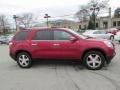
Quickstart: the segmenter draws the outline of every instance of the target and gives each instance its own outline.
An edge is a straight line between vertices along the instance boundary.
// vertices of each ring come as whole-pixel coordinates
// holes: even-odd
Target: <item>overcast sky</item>
[[[1,13],[4,14],[11,15],[11,16],[15,14],[25,13],[28,12],[32,12],[36,14],[37,15],[43,16],[46,12],[47,13],[53,17],[65,15],[67,15],[71,14],[71,15],[76,12],[79,8],[80,5],[82,5],[86,4],[89,0],[0,0],[0,15]],[[110,0],[109,4],[110,4],[111,7],[115,9],[116,7],[120,7],[120,0]],[[63,18],[67,18],[68,16],[67,16],[65,17],[61,17]],[[73,16],[69,16],[70,18],[71,17]]]
[[[0,12],[3,13],[15,14],[18,13],[25,12],[38,11],[38,10],[43,13],[44,12],[51,12],[57,10],[57,9],[60,10],[60,9],[64,11],[63,12],[63,14],[65,10],[64,9],[68,8],[67,9],[66,11],[68,11],[68,12],[74,9],[75,11],[76,7],[77,7],[81,4],[85,4],[88,0],[84,0],[86,1],[84,2],[81,0],[0,0]],[[69,11],[68,9],[69,7]]]

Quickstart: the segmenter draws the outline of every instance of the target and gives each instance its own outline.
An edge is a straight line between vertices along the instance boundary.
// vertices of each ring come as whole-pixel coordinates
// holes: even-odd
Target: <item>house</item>
[[[97,19],[96,20],[96,29],[106,29],[118,27],[120,26],[120,18],[116,18],[114,17],[110,18],[109,16],[105,17],[100,17]],[[89,27],[88,26],[89,21],[82,21],[80,22],[79,23],[79,28],[82,29],[88,29],[85,27]]]
[[[82,29],[86,30],[88,26],[89,20],[83,21],[78,22],[70,20],[57,20],[53,21],[49,21],[48,23],[48,27],[64,28],[69,28],[75,30]],[[110,16],[105,16],[107,17],[100,17],[96,19],[96,29],[106,29],[118,27],[120,26],[120,18],[116,18],[114,17],[110,18]],[[45,23],[41,23],[43,24],[38,24],[34,26],[36,27],[47,27],[47,24]]]
[[[68,20],[57,20],[55,21],[49,21],[49,27],[55,27],[60,28],[64,28],[77,29],[79,28],[79,23],[74,21]]]

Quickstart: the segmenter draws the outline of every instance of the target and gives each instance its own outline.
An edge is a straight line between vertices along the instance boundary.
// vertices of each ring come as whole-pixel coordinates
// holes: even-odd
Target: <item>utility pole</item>
[[[95,10],[95,6],[93,9],[93,15],[94,19],[93,17],[94,27],[94,31],[96,28],[96,19]]]
[[[4,17],[3,15],[2,17],[2,23],[3,31],[4,35],[6,32],[5,24]]]
[[[17,18],[19,18],[15,15],[13,15],[13,19],[15,20],[16,32],[17,30],[17,25],[18,27],[17,22]]]
[[[110,25],[110,29],[112,27],[112,23],[111,14],[111,6],[109,9],[109,13]]]
[[[93,4],[92,8],[89,9],[93,11],[93,18],[94,30],[96,29],[96,16],[97,18],[96,9],[99,13],[100,8],[96,6],[98,5],[97,4]]]
[[[47,19],[47,28],[48,26],[48,20],[51,16],[47,15],[49,14],[44,14],[46,15],[43,17]]]

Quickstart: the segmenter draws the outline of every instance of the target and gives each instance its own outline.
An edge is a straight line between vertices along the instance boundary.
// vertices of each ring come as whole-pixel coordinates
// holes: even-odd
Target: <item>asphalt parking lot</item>
[[[9,57],[8,46],[6,45],[0,45],[0,90],[120,90],[120,45],[116,45],[116,51],[117,53],[112,62],[109,66],[105,67],[101,70],[95,71],[88,70],[78,65],[73,64],[69,64],[63,63],[62,64],[56,63],[49,63],[43,64],[39,63],[34,65],[32,68],[28,69],[23,69],[19,68],[17,64]]]

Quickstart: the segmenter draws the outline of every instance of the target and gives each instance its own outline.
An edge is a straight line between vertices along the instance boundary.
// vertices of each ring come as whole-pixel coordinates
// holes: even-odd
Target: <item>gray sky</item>
[[[0,12],[12,14],[24,12],[28,12],[32,10],[38,9],[42,8],[40,9],[49,9],[49,11],[52,9],[58,9],[62,7],[66,7],[64,8],[70,7],[69,10],[73,9],[74,7],[76,10],[76,6],[78,9],[79,4],[80,5],[86,4],[89,0],[0,0]],[[116,7],[120,6],[120,0],[110,0],[110,6],[115,7]]]
[[[68,15],[71,14],[71,16],[68,16],[62,17],[63,19],[67,18],[71,18],[73,13],[74,13],[78,10],[80,5],[82,5],[86,4],[89,0],[0,0],[0,13],[5,14],[12,16],[12,15],[17,14],[29,12],[32,12],[41,17],[44,16],[45,13],[47,13],[53,17],[54,17],[58,18],[56,16]],[[110,0],[109,5],[110,3],[110,5],[114,10],[116,7],[120,7],[120,0]]]
[[[45,11],[49,12],[52,11],[52,8],[54,12],[55,8],[57,10],[58,8],[58,10],[60,9],[64,11],[65,8],[69,7],[70,10],[77,7],[81,4],[85,4],[88,0],[84,0],[86,1],[84,2],[81,0],[0,0],[0,11],[1,13],[5,13],[14,14],[24,12],[29,12],[35,10],[33,11],[38,11],[40,8],[41,12],[47,12]]]

